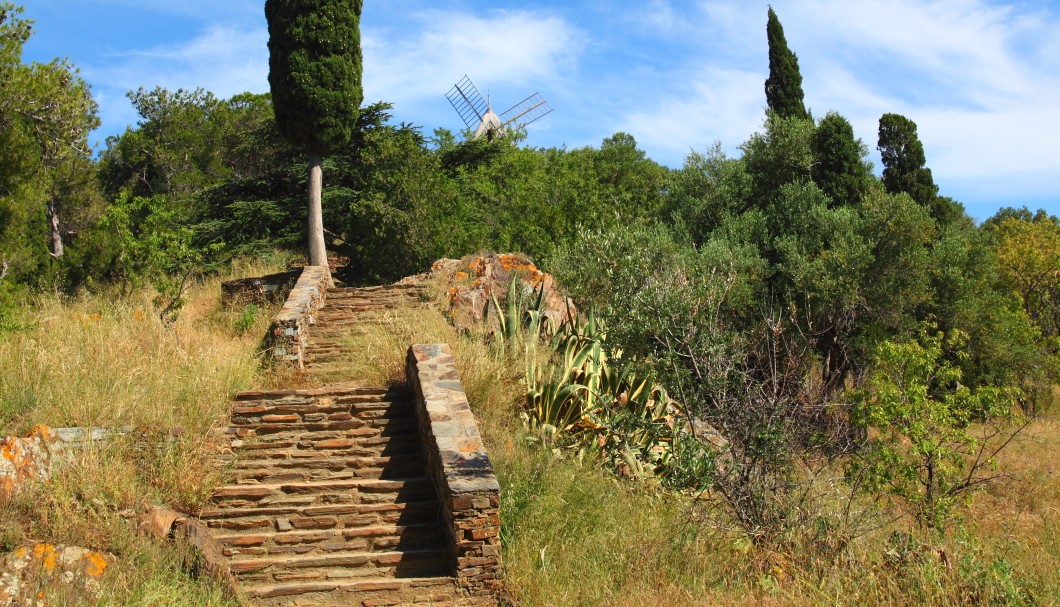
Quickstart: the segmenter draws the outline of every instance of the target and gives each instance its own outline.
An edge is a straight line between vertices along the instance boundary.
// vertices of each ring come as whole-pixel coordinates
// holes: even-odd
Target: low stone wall
[[[412,345],[408,351],[407,366],[408,383],[415,395],[427,463],[427,471],[437,488],[443,516],[448,524],[452,551],[452,565],[461,586],[473,597],[502,593],[499,573],[501,554],[499,505],[499,486],[462,386],[451,350],[447,344]]]
[[[301,273],[300,269],[260,277],[240,279],[222,282],[221,287],[221,304],[226,307],[247,305],[252,303],[261,307],[284,300],[290,291],[296,284]]]
[[[303,368],[303,357],[307,342],[306,334],[309,326],[313,325],[315,313],[325,304],[327,289],[333,284],[329,268],[325,266],[305,266],[282,308],[273,319],[269,334],[271,342],[272,357],[275,362]]]
[[[24,437],[9,436],[0,438],[0,500],[12,497],[26,485],[46,480],[50,477],[57,458],[65,454],[93,443],[102,442],[113,436],[126,434],[132,432],[132,428],[111,429],[101,428],[53,428],[43,425],[37,425]]]

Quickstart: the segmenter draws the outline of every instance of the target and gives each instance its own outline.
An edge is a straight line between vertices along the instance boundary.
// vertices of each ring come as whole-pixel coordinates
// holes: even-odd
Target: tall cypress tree
[[[769,78],[764,82],[768,109],[778,116],[785,117],[810,118],[804,104],[804,95],[802,87],[802,77],[799,70],[797,56],[788,48],[782,26],[773,9],[768,7],[767,34],[769,53]]]
[[[361,86],[362,66],[359,25],[364,0],[266,0],[265,11],[269,29],[270,70],[269,77],[274,110],[279,130],[289,142],[307,152],[309,159],[309,203],[307,242],[310,265],[327,265],[323,233],[321,202],[322,176],[322,157],[349,143],[355,128],[363,95]]]

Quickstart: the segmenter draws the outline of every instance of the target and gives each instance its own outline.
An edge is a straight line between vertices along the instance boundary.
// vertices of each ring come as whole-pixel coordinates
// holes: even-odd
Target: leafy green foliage
[[[0,163],[0,271],[8,281],[43,282],[57,271],[69,240],[98,214],[99,200],[92,179],[88,133],[99,124],[96,105],[75,66],[67,60],[56,59],[47,63],[22,63],[22,50],[32,31],[31,22],[21,18],[22,8],[7,2],[0,3],[0,141],[4,151]]]
[[[853,128],[847,120],[835,112],[829,112],[819,123],[812,139],[812,146],[815,162],[811,170],[812,178],[821,190],[832,199],[834,205],[848,206],[857,204],[872,185],[874,180],[870,168],[863,159],[868,154],[864,144],[854,136]]]
[[[865,388],[852,394],[855,405],[852,413],[854,421],[868,433],[867,448],[849,467],[849,476],[860,480],[869,491],[878,491],[901,500],[920,525],[935,529],[946,528],[960,497],[970,490],[990,480],[993,458],[1010,439],[1018,419],[1013,407],[1019,392],[1012,388],[985,386],[974,389],[962,384],[963,375],[959,367],[947,361],[946,352],[959,358],[967,356],[964,335],[960,332],[932,334],[928,325],[917,341],[899,342],[884,341],[877,347],[873,369]]]
[[[961,220],[964,216],[964,209],[960,204],[950,198],[939,196],[938,187],[934,182],[931,170],[926,167],[926,159],[923,146],[918,137],[916,123],[902,115],[887,113],[880,118],[878,146],[884,168],[882,178],[883,184],[890,193],[908,193],[915,201],[931,210],[932,215],[940,225],[947,225]]]

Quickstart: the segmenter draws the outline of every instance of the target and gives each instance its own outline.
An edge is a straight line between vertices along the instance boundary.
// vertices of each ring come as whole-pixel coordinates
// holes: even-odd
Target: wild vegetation
[[[392,122],[386,102],[361,107],[350,134],[311,149],[329,176],[320,193],[326,248],[347,259],[343,281],[368,285],[423,271],[433,260],[488,250],[522,251],[553,273],[587,314],[581,323],[546,331],[530,300],[500,297],[501,335],[459,334],[442,321],[393,310],[375,332],[356,337],[350,378],[375,383],[397,380],[407,343],[424,339],[452,342],[502,483],[506,576],[524,605],[763,604],[1035,605],[1060,603],[1057,386],[1060,369],[1060,220],[1042,211],[1007,207],[978,225],[935,185],[913,121],[896,113],[881,116],[876,143],[884,165],[878,178],[849,122],[837,111],[816,119],[804,105],[797,60],[772,9],[766,15],[770,68],[763,125],[729,158],[716,143],[672,170],[649,159],[629,134],[617,133],[596,147],[543,149],[526,146],[523,132],[489,140]],[[53,483],[0,509],[0,548],[31,539],[78,543],[117,553],[124,563],[103,604],[227,604],[219,592],[186,576],[178,556],[132,532],[122,515],[152,501],[194,510],[218,477],[202,449],[234,390],[289,380],[261,367],[257,356],[269,309],[221,310],[216,302],[219,276],[265,274],[304,249],[306,148],[282,137],[270,95],[243,94],[223,100],[206,91],[136,90],[128,95],[141,119],[94,156],[86,138],[98,122],[87,86],[69,61],[25,64],[20,50],[33,31],[16,5],[0,6],[0,327],[0,434],[20,433],[36,423],[140,428],[163,436],[178,425],[183,431],[155,452],[120,441],[63,469]]]

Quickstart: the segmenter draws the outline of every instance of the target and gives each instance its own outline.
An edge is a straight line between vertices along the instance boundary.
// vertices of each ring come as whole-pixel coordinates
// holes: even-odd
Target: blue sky
[[[530,127],[529,146],[593,146],[617,131],[630,132],[653,160],[679,167],[690,150],[705,150],[716,140],[731,155],[762,123],[767,70],[766,4],[741,0],[586,0],[582,1],[366,0],[362,22],[365,101],[392,101],[396,120],[457,131],[464,126],[443,94],[466,73],[501,111],[535,91],[546,97],[555,111]],[[818,118],[833,109],[849,119],[879,165],[875,149],[877,120],[885,112],[902,113],[916,122],[940,191],[963,202],[971,214],[983,220],[1001,206],[1027,206],[1060,213],[1060,2],[952,0],[773,0],[790,46],[799,58],[807,104]],[[28,0],[25,16],[36,21],[35,34],[26,47],[27,61],[70,57],[94,89],[103,123],[93,140],[121,132],[137,118],[124,93],[139,87],[204,88],[224,98],[243,91],[267,92],[267,37],[262,0]]]

